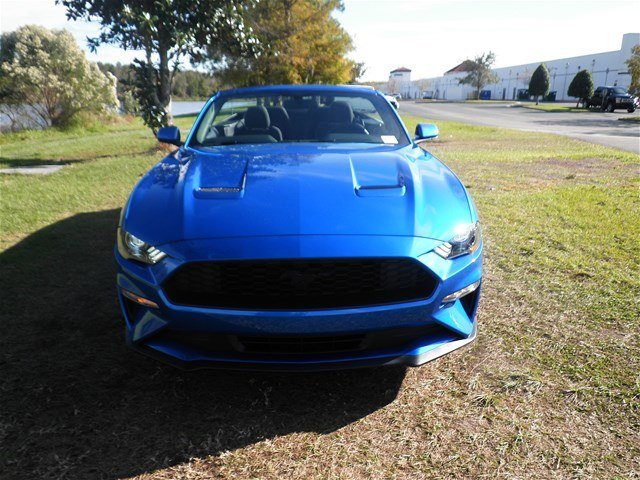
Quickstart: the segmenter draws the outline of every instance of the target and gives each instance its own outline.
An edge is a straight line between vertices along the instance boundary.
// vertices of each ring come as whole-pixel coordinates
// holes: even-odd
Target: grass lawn
[[[525,108],[545,111],[550,112],[581,112],[585,113],[590,111],[582,107],[576,107],[575,104],[569,104],[547,103],[541,103],[537,105],[534,103],[522,103],[521,107]]]
[[[284,375],[203,371],[184,373],[132,353],[123,344],[122,324],[115,298],[115,269],[112,252],[119,211],[136,180],[164,154],[145,128],[136,121],[68,132],[31,132],[0,136],[0,165],[67,162],[65,169],[48,176],[0,176],[0,326],[0,478],[202,479],[207,478],[613,478],[639,478],[640,462],[640,156],[557,136],[440,122],[441,137],[427,147],[456,171],[475,198],[483,224],[486,242],[485,279],[479,313],[479,337],[473,346],[416,369],[379,369],[306,375]],[[419,119],[405,117],[410,132]],[[181,126],[188,126],[193,118],[180,118]]]

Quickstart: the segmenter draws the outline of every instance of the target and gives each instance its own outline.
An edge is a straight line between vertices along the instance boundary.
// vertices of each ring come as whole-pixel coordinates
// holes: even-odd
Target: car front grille
[[[436,288],[437,280],[433,274],[416,260],[405,258],[368,258],[362,259],[253,260],[249,261],[220,261],[187,263],[176,270],[163,285],[163,290],[171,302],[178,305],[255,310],[304,310],[358,307],[404,302],[428,298]]]
[[[300,336],[296,337],[242,336],[237,337],[238,342],[242,350],[247,353],[276,354],[308,354],[319,353],[323,354],[356,351],[362,348],[365,335],[342,335],[340,336],[334,336],[308,337]]]

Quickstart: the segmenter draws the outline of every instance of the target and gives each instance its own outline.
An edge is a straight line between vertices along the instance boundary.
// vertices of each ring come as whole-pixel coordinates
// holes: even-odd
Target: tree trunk
[[[579,104],[581,99],[579,97],[576,105],[576,108],[579,108]]]
[[[168,51],[168,47],[163,44],[159,44],[159,84],[157,88],[158,94],[159,106],[161,106],[165,112],[165,118],[168,125],[173,125],[173,120],[171,110],[171,70],[169,64]]]

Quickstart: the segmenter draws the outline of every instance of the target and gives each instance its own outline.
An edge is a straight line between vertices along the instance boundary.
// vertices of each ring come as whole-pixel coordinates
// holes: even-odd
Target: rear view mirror
[[[180,129],[175,126],[167,126],[159,128],[157,134],[157,138],[160,142],[174,145],[179,146],[183,145],[180,139]]]
[[[415,136],[414,140],[416,143],[420,143],[424,141],[438,137],[439,133],[439,129],[435,124],[427,123],[419,123],[416,127],[415,132]]]

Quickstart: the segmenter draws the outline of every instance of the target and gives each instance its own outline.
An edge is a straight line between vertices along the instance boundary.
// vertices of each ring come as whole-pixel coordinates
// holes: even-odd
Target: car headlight
[[[434,249],[437,254],[446,259],[452,259],[464,255],[472,253],[479,247],[482,236],[479,222],[467,224],[462,224],[455,229],[455,235],[451,240],[444,242]]]
[[[166,253],[150,245],[139,238],[119,227],[118,232],[118,248],[119,252],[124,258],[137,260],[147,264],[155,264],[166,257]]]

